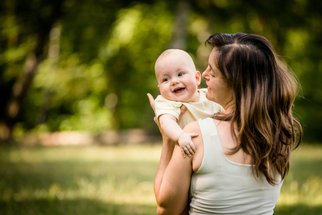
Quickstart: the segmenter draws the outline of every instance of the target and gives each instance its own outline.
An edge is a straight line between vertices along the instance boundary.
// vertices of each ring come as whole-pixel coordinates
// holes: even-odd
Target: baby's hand
[[[184,133],[184,132],[179,136],[178,141],[178,143],[180,147],[181,147],[184,154],[184,156],[186,156],[190,157],[194,155],[196,148],[193,142],[192,141],[192,137],[195,136],[196,136],[196,134],[188,133]]]

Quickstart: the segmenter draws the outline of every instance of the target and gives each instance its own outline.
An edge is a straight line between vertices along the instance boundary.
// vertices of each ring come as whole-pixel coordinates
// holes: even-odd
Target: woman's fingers
[[[154,97],[149,93],[147,93],[147,98],[148,96],[149,102],[151,107],[155,114],[154,101]],[[159,129],[161,132],[162,133],[159,122],[158,118],[156,116],[153,118],[155,123],[156,123],[159,128]]]
[[[154,112],[155,112],[154,105],[154,97],[149,93],[147,93],[147,94],[149,101],[150,105]]]

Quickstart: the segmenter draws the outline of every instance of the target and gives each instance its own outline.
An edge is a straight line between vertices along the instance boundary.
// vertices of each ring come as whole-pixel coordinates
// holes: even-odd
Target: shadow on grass
[[[150,215],[156,213],[155,206],[151,205],[135,204],[123,204],[107,203],[95,200],[85,199],[67,200],[63,200],[53,199],[51,200],[40,199],[36,200],[8,202],[0,201],[0,215],[14,215],[18,214],[31,215],[35,214],[56,215],[63,215],[67,214],[72,215],[84,214],[107,215]],[[300,204],[301,205],[287,206],[281,206],[277,207],[274,214],[277,215],[313,215],[322,214],[322,205],[315,206],[311,206]]]
[[[0,204],[0,215],[15,215],[19,214],[30,215],[38,214],[51,215],[112,215],[146,215],[155,214],[156,211],[155,206],[151,205],[135,204],[122,204],[108,203],[95,200],[87,199],[63,200],[54,199],[50,200],[46,199],[36,199],[38,200],[15,201],[11,201],[7,202],[1,201]]]
[[[311,206],[302,204],[297,204],[299,205],[285,206],[280,206],[275,209],[275,211],[274,215],[313,215],[318,215],[322,214],[322,205]]]

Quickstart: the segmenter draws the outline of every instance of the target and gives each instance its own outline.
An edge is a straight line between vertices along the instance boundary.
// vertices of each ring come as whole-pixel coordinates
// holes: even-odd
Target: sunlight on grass
[[[23,147],[1,148],[0,153],[0,215],[22,214],[26,215],[55,214],[111,214],[116,215],[155,214],[155,203],[153,191],[153,180],[157,167],[161,149],[161,145],[147,145],[94,146],[52,147]],[[299,149],[295,150],[292,159],[290,171],[284,183],[275,214],[322,214],[322,173],[320,169],[322,165],[322,145],[303,145]]]
[[[123,146],[112,146],[101,147],[97,146],[77,147],[55,147],[51,148],[37,147],[31,147],[11,148],[0,152],[0,172],[4,173],[4,177],[0,178],[0,214],[15,214],[10,212],[10,204],[15,203],[22,203],[32,201],[36,202],[40,200],[45,200],[49,202],[62,202],[83,200],[104,203],[106,207],[103,214],[155,214],[155,204],[153,192],[153,178],[155,173],[160,152],[160,145],[131,145]],[[146,205],[150,207],[141,209],[136,206],[122,209],[121,205]],[[31,214],[37,210],[29,208]],[[7,208],[6,211],[1,212],[2,208]],[[4,203],[5,207],[1,207]]]
[[[306,145],[304,144],[293,152],[291,163],[291,168],[289,173],[284,182],[282,189],[281,195],[278,201],[277,208],[297,208],[298,205],[302,205],[312,209],[312,213],[308,212],[304,210],[290,213],[291,214],[322,214],[322,174],[321,170],[322,162],[322,147],[317,145]],[[311,208],[317,208],[317,211],[314,209]]]
[[[28,162],[32,162],[69,161],[76,161],[78,160],[82,162],[99,161],[127,161],[131,160],[152,161],[158,161],[160,149],[160,145],[121,145],[119,146],[73,146],[51,147],[22,147],[7,149],[9,150],[8,154],[3,153],[4,157],[0,158],[2,161],[5,157],[6,161],[13,162],[20,162],[24,161]]]
[[[279,205],[289,205],[304,204],[309,206],[313,206],[322,205],[322,195],[321,191],[322,185],[322,179],[313,177],[308,179],[309,180],[303,183],[305,184],[299,185],[297,181],[291,181],[289,186],[284,188],[282,193],[279,199]]]

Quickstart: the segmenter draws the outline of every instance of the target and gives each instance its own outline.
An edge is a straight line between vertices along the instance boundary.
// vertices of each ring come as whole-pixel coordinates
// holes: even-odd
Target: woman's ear
[[[195,76],[198,87],[201,83],[201,75],[200,71],[196,71]]]

